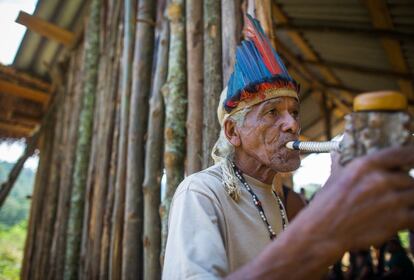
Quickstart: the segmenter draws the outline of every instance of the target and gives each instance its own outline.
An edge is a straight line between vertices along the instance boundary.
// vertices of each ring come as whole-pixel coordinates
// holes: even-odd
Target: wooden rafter
[[[318,56],[315,52],[300,34],[296,31],[288,31],[287,34],[296,45],[302,53],[306,59],[318,62],[320,61]],[[278,4],[273,2],[272,8],[273,14],[276,18],[278,23],[285,24],[289,24],[289,19],[285,13]],[[322,76],[330,83],[340,85],[341,83],[340,81],[327,66],[319,66],[318,69]],[[349,102],[352,102],[353,98],[352,94],[346,91],[340,91],[340,96]]]
[[[274,28],[277,30],[281,30],[303,32],[333,33],[337,34],[348,35],[360,35],[366,37],[384,37],[392,39],[399,40],[414,41],[414,32],[410,31],[404,32],[406,31],[388,30],[372,28],[354,27],[334,26],[330,26],[326,25],[325,26],[308,24],[304,25],[290,24],[274,24]]]
[[[10,66],[6,66],[0,63],[0,77],[2,76],[6,77],[11,80],[20,82],[26,84],[35,86],[38,89],[47,92],[51,92],[52,88],[50,84],[40,79],[31,76],[31,75],[18,71],[14,68]]]
[[[384,0],[362,0],[369,12],[371,19],[373,27],[378,29],[385,30],[393,30],[394,27],[391,15],[388,9],[387,4]],[[392,66],[393,70],[399,72],[407,74],[409,73],[409,69],[406,60],[405,60],[401,46],[398,40],[386,37],[382,37],[381,42],[386,53],[391,66]],[[401,91],[409,97],[414,97],[414,91],[412,82],[408,80],[403,79],[399,79],[398,82]]]
[[[11,95],[30,100],[41,103],[46,104],[48,103],[50,97],[49,94],[45,93],[45,92],[34,89],[24,86],[19,85],[5,80],[0,80],[0,92],[2,93]]]
[[[312,65],[320,66],[324,65],[333,68],[351,71],[356,72],[364,74],[387,77],[404,79],[409,80],[414,80],[414,75],[407,73],[399,72],[392,70],[386,70],[369,67],[362,66],[339,62],[333,61],[328,61],[324,60],[319,62],[316,62],[311,60],[307,60],[300,57],[296,58],[302,63]]]
[[[75,36],[74,33],[59,27],[36,16],[31,15],[22,11],[21,10],[16,20],[16,22],[21,24],[25,26],[29,29],[45,37],[58,42],[68,47],[69,47],[73,44]]]
[[[8,131],[9,132],[14,133],[21,134],[25,136],[30,136],[34,130],[36,128],[30,128],[30,127],[13,124],[8,123],[6,122],[0,121],[0,130]]]

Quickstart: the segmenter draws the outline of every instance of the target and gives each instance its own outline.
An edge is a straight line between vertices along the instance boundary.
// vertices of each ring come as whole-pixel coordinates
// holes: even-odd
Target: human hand
[[[305,227],[308,226],[314,238],[329,239],[338,251],[357,250],[380,244],[389,238],[399,230],[409,228],[414,228],[414,179],[405,171],[400,171],[414,165],[414,147],[404,147],[402,148],[389,148],[354,160],[341,169],[340,172],[334,172],[328,180],[325,186],[310,204],[308,208],[296,217],[296,222],[302,221]]]

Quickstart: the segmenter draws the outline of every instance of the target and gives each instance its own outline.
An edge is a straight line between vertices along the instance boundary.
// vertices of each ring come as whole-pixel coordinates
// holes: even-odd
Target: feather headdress
[[[228,82],[227,93],[223,106],[227,114],[258,103],[267,99],[279,96],[288,96],[298,98],[299,84],[291,78],[282,60],[272,46],[269,40],[265,34],[258,20],[254,19],[249,15],[247,15],[245,32],[246,38],[236,50],[236,61],[233,72]]]

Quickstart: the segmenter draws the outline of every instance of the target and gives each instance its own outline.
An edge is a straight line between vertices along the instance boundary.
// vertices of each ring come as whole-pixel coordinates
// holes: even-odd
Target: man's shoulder
[[[198,192],[198,193],[210,196],[214,194],[219,194],[225,191],[223,182],[222,178],[222,174],[221,167],[216,164],[206,169],[202,170],[187,177],[181,182],[176,191],[176,196],[187,191]]]

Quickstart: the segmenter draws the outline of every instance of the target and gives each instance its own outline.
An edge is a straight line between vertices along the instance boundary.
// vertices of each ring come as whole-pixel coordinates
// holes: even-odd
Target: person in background
[[[409,258],[406,251],[402,246],[399,238],[400,237],[396,236],[388,242],[386,248],[387,252],[391,254],[390,259],[386,263],[385,269],[386,271],[383,275],[383,279],[414,279],[414,267],[412,262]]]

